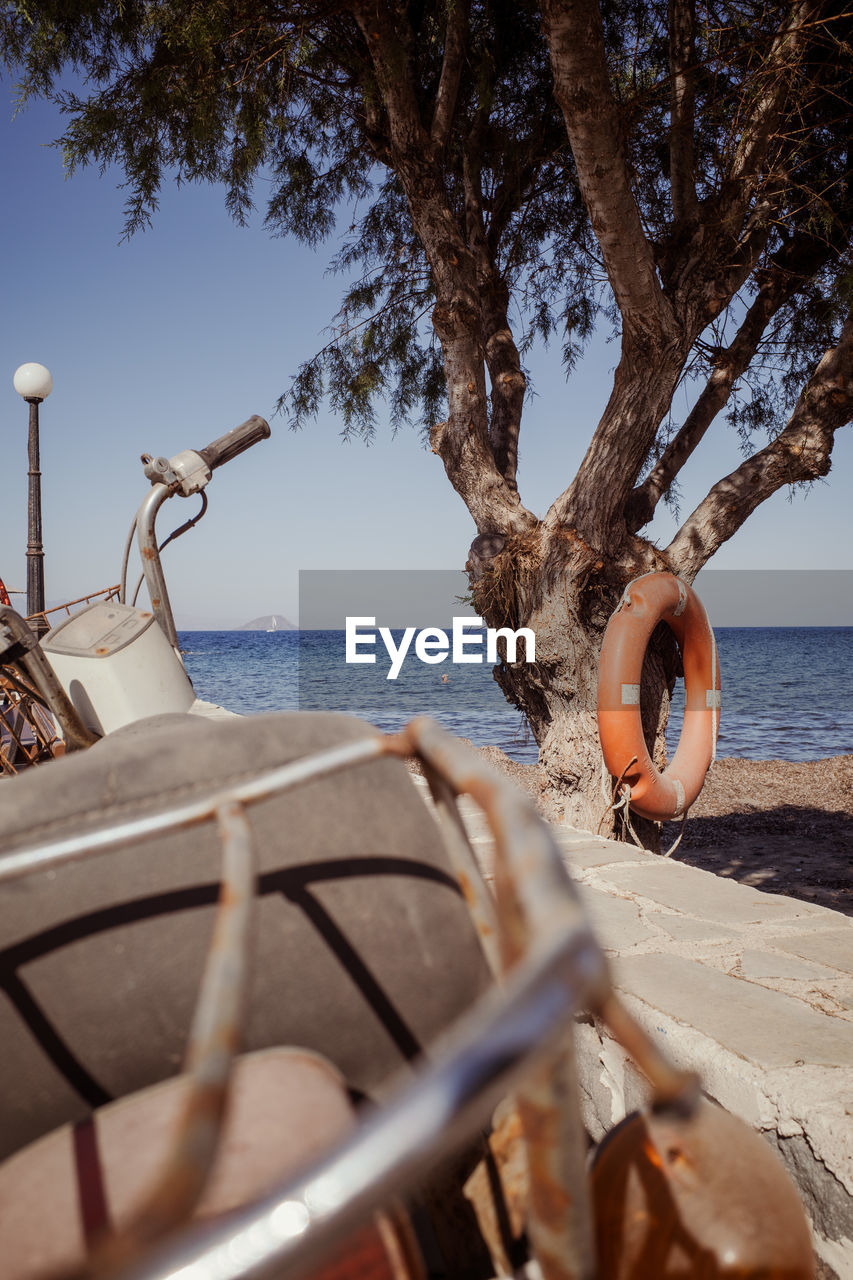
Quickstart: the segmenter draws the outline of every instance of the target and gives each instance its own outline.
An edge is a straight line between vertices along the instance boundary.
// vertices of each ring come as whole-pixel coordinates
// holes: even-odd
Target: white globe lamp
[[[53,387],[52,377],[48,369],[40,363],[30,362],[21,365],[15,372],[13,380],[14,389],[27,401],[33,400],[42,401],[48,397]]]

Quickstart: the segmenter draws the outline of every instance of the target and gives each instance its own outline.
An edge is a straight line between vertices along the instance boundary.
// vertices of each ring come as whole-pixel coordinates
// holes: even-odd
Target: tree
[[[508,698],[526,714],[568,821],[595,826],[603,808],[595,710],[597,659],[604,628],[626,582],[649,569],[668,569],[689,581],[762,501],[785,485],[809,484],[829,471],[834,433],[853,418],[849,129],[851,98],[850,17],[836,0],[656,0],[352,0],[348,3],[144,0],[113,6],[94,0],[72,6],[54,2],[11,6],[2,20],[2,56],[23,71],[23,94],[53,95],[71,120],[61,141],[68,165],[118,163],[127,175],[129,231],[151,218],[164,175],[223,182],[233,216],[245,217],[259,171],[273,179],[266,219],[272,231],[314,242],[329,234],[342,201],[359,208],[336,265],[361,272],[347,288],[330,346],[300,370],[282,401],[296,424],[315,413],[327,393],[350,431],[371,433],[376,399],[387,396],[397,417],[426,422],[431,445],[478,527],[467,561],[475,603],[490,625],[531,625],[537,634],[537,663],[500,664],[495,675]],[[576,475],[540,519],[524,505],[517,484],[518,444],[526,390],[523,356],[531,341],[559,336],[569,372],[597,322],[611,322],[621,345],[610,398]],[[704,435],[723,410],[744,441],[744,462],[714,483],[665,549],[642,533]],[[644,680],[644,722],[659,761],[677,655],[663,635],[655,641]],[[700,389],[684,421],[673,419],[673,393],[682,382]],[[82,96],[55,87],[69,65],[86,76]]]

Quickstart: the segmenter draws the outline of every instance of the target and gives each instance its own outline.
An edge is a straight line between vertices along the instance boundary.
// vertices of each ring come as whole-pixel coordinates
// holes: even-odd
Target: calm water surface
[[[384,729],[395,730],[416,714],[431,714],[449,730],[480,745],[495,744],[517,760],[535,762],[537,749],[520,714],[506,703],[488,664],[460,666],[446,662],[429,667],[412,657],[405,662],[397,681],[386,680],[387,664],[380,644],[376,665],[345,665],[342,632],[181,632],[186,664],[199,696],[244,713],[302,709],[344,710],[361,716]],[[720,657],[723,699],[717,754],[757,759],[805,760],[853,752],[853,697],[848,674],[853,666],[853,628],[720,628],[716,633]],[[673,749],[679,732],[682,687],[678,685],[668,735]]]

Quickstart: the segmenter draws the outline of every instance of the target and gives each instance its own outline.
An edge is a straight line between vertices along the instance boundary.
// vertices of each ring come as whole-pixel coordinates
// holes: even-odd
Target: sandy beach
[[[731,758],[719,760],[712,766],[704,786],[687,819],[684,838],[673,856],[684,862],[735,879],[767,891],[796,897],[853,915],[853,754],[806,762],[758,761]],[[667,824],[664,830],[664,848],[676,837],[678,824]]]
[[[773,893],[797,897],[853,916],[853,754],[806,762],[756,761],[737,758],[718,759],[711,767],[701,794],[689,812],[680,844],[672,856],[681,861]],[[495,747],[480,749],[490,762],[514,778],[538,800],[544,785],[544,771],[537,765],[518,765]],[[668,849],[679,835],[680,821],[664,825],[662,847]]]

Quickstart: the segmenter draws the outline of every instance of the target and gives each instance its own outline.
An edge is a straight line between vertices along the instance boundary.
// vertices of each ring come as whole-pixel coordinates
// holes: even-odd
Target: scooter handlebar
[[[252,415],[247,421],[229,431],[206,447],[197,451],[199,455],[212,470],[228,462],[260,441],[270,436],[271,432],[268,422],[258,415]]]

